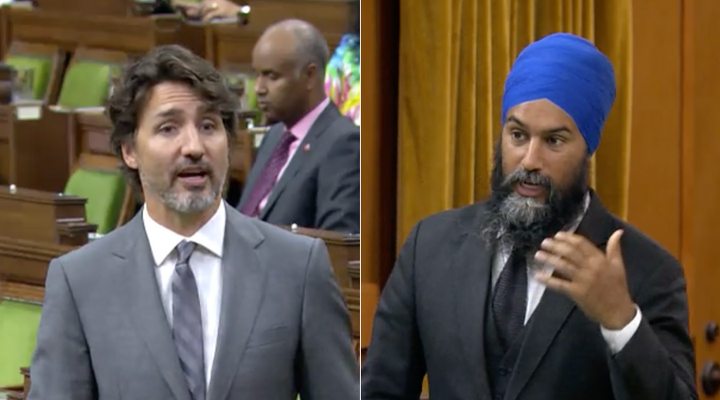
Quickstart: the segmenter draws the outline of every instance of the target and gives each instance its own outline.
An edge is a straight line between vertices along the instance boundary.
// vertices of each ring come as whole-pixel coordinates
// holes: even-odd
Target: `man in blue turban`
[[[609,213],[588,183],[589,159],[599,146],[602,129],[616,95],[613,65],[590,41],[568,34],[552,34],[523,49],[507,77],[502,107],[502,131],[495,152],[491,195],[487,201],[433,215],[417,223],[403,247],[378,303],[370,345],[362,371],[362,399],[419,399],[423,377],[427,374],[431,399],[506,399],[510,400],[577,399],[589,400],[622,399],[645,400],[697,399],[694,378],[694,355],[688,332],[688,312],[683,271],[677,259],[627,223]]]

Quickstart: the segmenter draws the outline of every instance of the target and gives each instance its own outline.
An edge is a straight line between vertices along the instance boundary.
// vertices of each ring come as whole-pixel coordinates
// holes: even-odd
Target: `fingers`
[[[577,266],[581,266],[586,256],[583,252],[578,249],[576,245],[565,240],[560,240],[554,237],[545,239],[541,244],[541,249],[550,255],[562,258]]]
[[[204,14],[203,18],[203,22],[206,23],[210,23],[213,19],[220,18],[224,17],[219,9],[211,9]]]
[[[599,250],[594,244],[585,237],[581,235],[573,233],[563,232],[559,232],[552,238],[558,241],[564,242],[569,244],[575,248],[580,252],[586,256],[591,256],[596,254]]]
[[[608,244],[606,250],[606,255],[609,260],[614,262],[615,261],[622,260],[622,254],[621,249],[620,240],[624,232],[623,230],[616,230],[611,236],[608,241]]]
[[[552,266],[554,271],[558,274],[561,279],[573,280],[577,271],[577,267],[560,256],[556,255],[541,250],[535,253],[535,259],[547,265]]]
[[[201,8],[201,4],[199,3],[184,1],[174,1],[171,3],[173,7],[183,10],[192,10],[198,12]]]
[[[572,288],[572,282],[553,275],[551,272],[547,272],[543,271],[536,274],[536,279],[540,282],[546,285],[547,288],[551,289],[566,295],[571,296]]]
[[[201,7],[200,3],[196,3],[181,1],[173,1],[172,4],[175,8],[181,11],[186,17],[193,18],[199,18],[201,14]]]

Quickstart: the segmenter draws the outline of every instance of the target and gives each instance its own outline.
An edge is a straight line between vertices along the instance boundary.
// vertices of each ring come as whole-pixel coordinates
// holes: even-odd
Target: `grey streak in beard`
[[[560,230],[575,218],[582,209],[583,199],[588,189],[587,180],[588,159],[581,160],[575,168],[576,174],[567,188],[561,188],[554,184],[551,179],[542,175],[537,171],[528,171],[521,167],[505,176],[502,170],[502,155],[499,140],[494,153],[493,170],[491,176],[491,193],[485,207],[481,233],[486,242],[491,246],[500,245],[520,248],[529,251],[537,249],[542,240]],[[548,195],[545,201],[524,197],[515,192],[516,183],[526,181],[544,187]]]
[[[501,214],[505,220],[502,224],[506,226],[511,225],[522,227],[527,227],[533,224],[548,218],[550,210],[549,201],[545,202],[534,198],[524,197],[513,191],[512,190],[500,205]],[[552,197],[554,190],[552,181],[538,173],[518,168],[506,177],[503,181],[503,186],[510,187],[515,184],[522,182],[528,182],[543,187]]]
[[[144,189],[158,196],[164,205],[170,209],[182,214],[193,214],[202,212],[211,207],[220,195],[226,179],[227,171],[219,177],[212,173],[212,168],[209,164],[202,162],[186,162],[174,168],[170,175],[169,184],[146,174],[141,166],[138,170]],[[178,172],[190,166],[198,166],[205,170],[208,174],[210,187],[210,191],[206,192],[204,187],[198,190],[190,190],[183,194],[173,187]],[[230,165],[228,156],[228,165]]]

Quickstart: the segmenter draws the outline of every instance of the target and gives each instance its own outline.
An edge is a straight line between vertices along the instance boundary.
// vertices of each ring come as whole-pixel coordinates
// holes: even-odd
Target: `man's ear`
[[[124,142],[121,146],[122,153],[123,159],[125,163],[129,168],[136,169],[138,168],[138,164],[135,151],[134,142]]]
[[[324,76],[323,77],[317,76],[320,72],[316,64],[312,63],[307,65],[302,73],[304,74],[307,80],[306,83],[309,90],[314,88],[317,79],[323,80]]]

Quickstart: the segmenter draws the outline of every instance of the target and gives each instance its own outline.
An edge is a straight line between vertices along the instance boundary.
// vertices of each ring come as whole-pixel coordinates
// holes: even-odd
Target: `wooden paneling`
[[[396,0],[368,0],[362,4],[361,38],[363,53],[361,60],[363,72],[362,91],[364,97],[361,140],[362,190],[361,196],[362,208],[361,231],[366,233],[360,254],[363,261],[362,281],[383,285],[394,263],[396,248],[395,228],[396,224],[397,136],[397,111],[398,37],[399,5]]]
[[[361,147],[362,184],[361,199],[362,207],[361,232],[365,232],[361,252],[362,267],[361,280],[363,333],[360,346],[367,348],[369,340],[369,329],[364,328],[370,326],[380,291],[393,267],[396,254],[396,201],[397,163],[398,53],[398,40],[399,4],[397,0],[367,0],[362,4],[361,37],[363,52],[361,60],[363,72],[362,91],[364,99],[363,107]]]
[[[717,134],[720,124],[716,116],[717,107],[720,102],[720,54],[716,50],[716,44],[720,37],[717,27],[717,17],[720,13],[720,2],[713,0],[687,0],[682,2],[683,27],[682,58],[683,62],[682,125],[682,259],[690,287],[690,327],[695,337],[696,359],[698,374],[705,362],[720,361],[720,343],[708,343],[704,334],[706,324],[711,321],[720,322],[720,300],[717,295],[720,284],[720,270],[716,267],[720,256],[718,241],[720,235],[720,169],[717,164],[720,159],[720,138]],[[699,386],[701,399],[716,398],[704,394]]]
[[[680,52],[681,30],[680,0],[634,0],[632,16],[632,96],[628,197],[627,220],[656,240],[676,257],[680,257],[680,151],[681,57]]]

